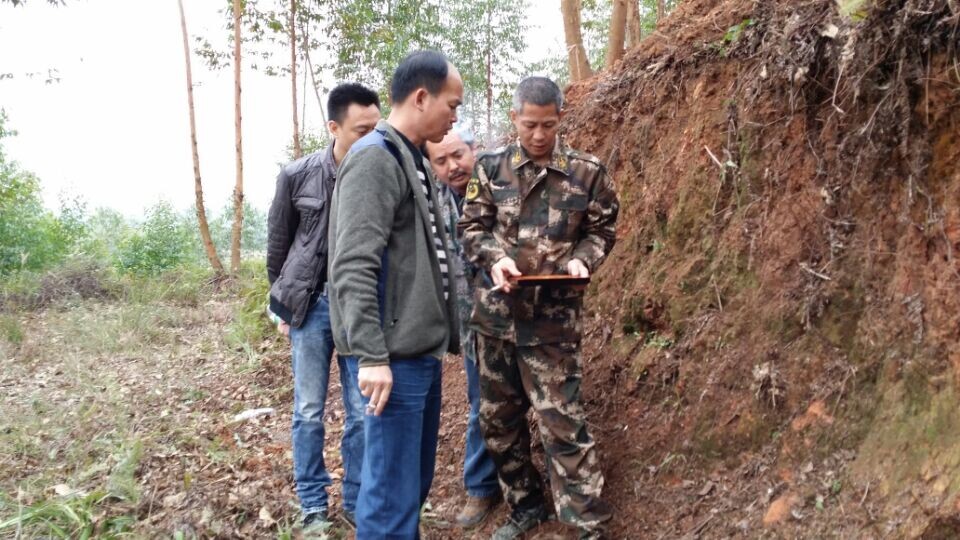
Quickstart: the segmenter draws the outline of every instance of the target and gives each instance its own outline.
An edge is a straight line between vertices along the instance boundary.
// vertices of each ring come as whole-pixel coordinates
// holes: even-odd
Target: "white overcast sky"
[[[20,134],[2,142],[9,157],[40,177],[47,206],[57,209],[60,193],[79,195],[92,207],[111,207],[135,218],[161,198],[184,210],[194,204],[193,179],[180,25],[176,0],[69,0],[66,7],[50,7],[45,0],[31,0],[19,8],[0,1],[0,73],[13,73],[15,78],[0,80],[0,106],[8,115],[8,126]],[[244,183],[247,200],[256,207],[267,209],[272,197],[278,163],[283,161],[292,128],[289,81],[246,70],[243,75],[243,127]],[[217,210],[228,200],[235,181],[232,70],[209,71],[197,57],[192,58],[201,170],[207,206]],[[526,56],[532,60],[563,53],[559,0],[529,0],[531,28]],[[226,2],[210,0],[184,1],[190,34],[226,42],[227,32],[217,11]],[[308,93],[307,125],[318,130],[321,123],[315,97]],[[31,78],[25,74],[56,69],[61,82],[46,85],[44,75]]]

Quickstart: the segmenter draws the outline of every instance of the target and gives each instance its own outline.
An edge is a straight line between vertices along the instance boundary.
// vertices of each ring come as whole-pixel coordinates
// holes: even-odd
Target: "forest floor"
[[[16,315],[17,338],[0,341],[0,537],[39,538],[109,537],[126,533],[139,537],[298,538],[298,504],[293,486],[290,439],[292,384],[287,341],[272,335],[255,344],[235,344],[230,337],[239,302],[217,295],[202,302],[169,302],[123,303],[101,299],[80,300]],[[450,524],[463,501],[462,464],[467,409],[465,372],[458,357],[446,358],[444,373],[444,403],[436,481],[423,521],[428,538],[482,538],[507,514],[504,509],[476,534],[462,534]],[[332,516],[339,512],[339,479],[343,472],[338,448],[344,417],[337,374],[332,375],[327,411],[327,466],[336,483],[331,487]],[[234,420],[238,412],[269,407],[275,412],[245,420]],[[352,534],[335,518],[330,538],[346,538]],[[5,315],[5,327],[11,327],[11,315]]]
[[[0,387],[0,537],[110,537],[126,532],[138,537],[298,538],[298,503],[293,489],[290,438],[292,391],[288,343],[274,335],[251,345],[232,340],[239,301],[215,294],[209,300],[183,302],[159,301],[121,303],[100,299],[79,300],[17,315],[22,334],[15,340],[0,340],[3,365]],[[613,387],[588,369],[587,407],[604,463],[608,496],[617,509],[613,538],[708,537],[712,521],[738,524],[744,537],[764,536],[763,529],[752,529],[783,488],[751,481],[751,467],[762,467],[768,456],[758,455],[732,473],[696,471],[685,455],[670,452],[639,457],[631,438],[642,429],[654,430],[660,408],[647,415],[634,410],[602,411],[590,394],[631,392],[634,386]],[[436,479],[423,520],[427,539],[484,538],[508,515],[504,505],[479,529],[465,533],[451,524],[463,501],[462,465],[467,407],[465,374],[459,357],[445,359],[443,408]],[[806,519],[824,505],[845,504],[851,520],[866,514],[869,487],[856,489],[851,501],[841,501],[839,475],[847,461],[843,455],[827,457],[829,467],[811,463],[800,475],[824,485],[824,498],[788,519]],[[342,473],[338,447],[343,415],[338,377],[333,375],[328,401],[326,458],[335,483],[331,490],[332,515],[339,512],[339,478]],[[553,522],[532,533],[529,538],[571,538],[574,532]],[[733,510],[731,492],[756,496],[750,507]],[[234,419],[239,412],[270,407],[275,412],[246,420]],[[350,530],[336,520],[330,538],[351,538]],[[706,519],[687,520],[697,508],[707,510]],[[830,420],[812,408],[810,423]]]

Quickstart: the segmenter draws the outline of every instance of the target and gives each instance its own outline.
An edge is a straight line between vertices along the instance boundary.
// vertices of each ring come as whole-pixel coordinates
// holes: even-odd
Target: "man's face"
[[[458,133],[451,131],[438,143],[427,142],[426,145],[431,165],[438,178],[459,194],[464,196],[475,162],[475,154],[472,148],[463,141]]]
[[[328,122],[328,128],[333,135],[337,146],[345,153],[358,140],[373,130],[380,119],[380,111],[378,107],[372,104],[367,106],[351,103],[348,107],[342,121],[338,123],[332,120]]]
[[[517,131],[520,143],[533,161],[540,161],[549,158],[555,145],[562,114],[557,108],[555,104],[543,105],[537,105],[529,103],[524,103],[521,111],[510,110],[511,119]]]
[[[420,106],[422,111],[422,135],[425,141],[440,142],[449,131],[457,120],[457,109],[463,101],[463,84],[459,73],[452,64],[449,66],[447,79],[444,85],[436,95],[432,95],[423,89],[417,99],[421,100]]]

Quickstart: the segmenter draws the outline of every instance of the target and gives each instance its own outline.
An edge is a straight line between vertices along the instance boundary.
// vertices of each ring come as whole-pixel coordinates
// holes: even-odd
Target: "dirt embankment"
[[[586,349],[586,392],[605,460],[608,496],[619,509],[615,537],[850,535],[952,537],[960,531],[960,414],[960,209],[960,4],[945,0],[858,2],[805,1],[689,0],[612,71],[569,89],[570,111],[564,122],[568,143],[604,159],[619,189],[622,205],[618,245],[593,284]]]

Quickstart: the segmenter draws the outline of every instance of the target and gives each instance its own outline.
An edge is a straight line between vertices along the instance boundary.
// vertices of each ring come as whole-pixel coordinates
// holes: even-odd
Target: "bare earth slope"
[[[605,160],[622,196],[618,246],[595,280],[587,343],[587,393],[605,459],[609,498],[621,509],[615,527],[617,537],[738,536],[807,537],[864,535],[868,537],[959,536],[960,426],[956,385],[960,374],[960,76],[958,64],[960,5],[945,1],[828,2],[808,1],[687,1],[615,69],[569,89],[570,111],[565,120],[568,142]]]

